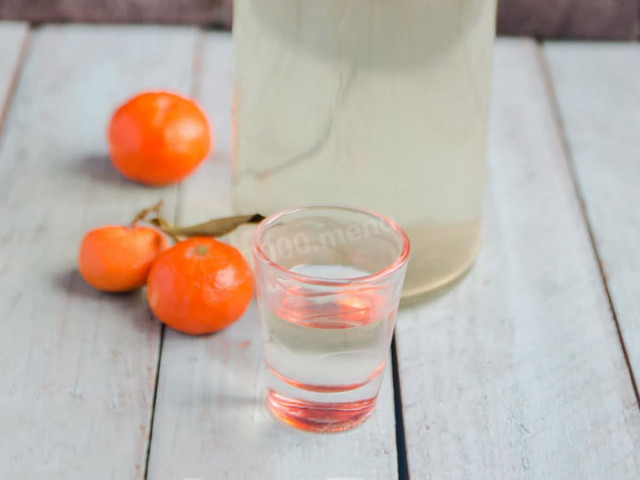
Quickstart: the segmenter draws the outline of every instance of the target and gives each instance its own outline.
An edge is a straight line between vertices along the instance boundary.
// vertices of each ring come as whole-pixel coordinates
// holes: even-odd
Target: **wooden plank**
[[[127,222],[136,210],[162,197],[174,205],[176,189],[149,189],[123,180],[106,159],[105,127],[113,107],[133,93],[142,89],[164,87],[183,91],[189,88],[195,33],[193,29],[123,28],[56,26],[37,29],[5,127],[0,154],[0,381],[3,388],[0,397],[0,479],[143,479],[159,346],[159,325],[151,317],[140,293],[116,295],[102,294],[89,288],[75,271],[77,246],[85,230],[102,224]]]
[[[217,478],[244,479],[348,479],[397,478],[393,397],[389,371],[385,381],[377,409],[372,418],[358,429],[347,433],[322,435],[299,432],[281,425],[271,418],[264,405],[258,320],[256,308],[254,304],[243,318],[225,331],[211,336],[191,338],[167,329],[163,349],[148,478],[155,480],[191,478],[206,480]],[[231,65],[232,48],[230,36],[219,33],[207,33],[202,74],[202,101],[216,128],[217,146],[213,156],[196,175],[183,184],[178,216],[185,224],[229,213],[229,168],[230,108],[232,92]]]
[[[571,178],[542,71],[538,48],[532,40],[498,40],[496,52],[493,110],[483,247],[475,267],[458,286],[432,302],[403,311],[397,325],[397,344],[410,477],[422,479],[457,478],[517,479],[570,478],[632,479],[640,476],[640,415],[596,261]]]
[[[11,89],[15,83],[19,74],[19,66],[21,54],[28,34],[28,25],[23,23],[13,22],[0,22],[0,129],[4,118]]]
[[[545,51],[549,64],[560,112],[580,190],[605,274],[609,290],[636,378],[640,375],[640,256],[637,251],[640,244],[640,160],[640,44],[568,44],[550,43],[545,45]]]

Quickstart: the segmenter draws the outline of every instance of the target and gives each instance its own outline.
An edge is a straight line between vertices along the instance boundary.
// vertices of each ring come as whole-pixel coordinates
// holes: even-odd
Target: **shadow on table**
[[[59,272],[54,276],[53,281],[54,285],[59,289],[71,295],[94,299],[101,297],[119,299],[124,299],[135,298],[139,296],[141,289],[129,292],[102,292],[90,286],[82,277],[77,269],[73,269],[65,272]]]
[[[58,272],[53,279],[53,283],[56,288],[64,293],[82,296],[88,298],[96,298],[100,293],[88,285],[82,278],[77,270],[73,269],[65,272]]]
[[[87,176],[96,182],[113,185],[121,186],[134,185],[140,187],[145,187],[128,179],[118,172],[112,164],[108,155],[104,154],[96,154],[80,159],[77,163],[77,170],[82,174]]]
[[[147,305],[145,297],[145,290],[141,288],[131,292],[113,293],[99,291],[87,284],[75,268],[69,271],[56,273],[52,280],[54,287],[75,300],[82,306],[83,303],[93,303],[105,300],[111,310],[114,317],[129,319],[136,330],[145,332],[159,327]]]

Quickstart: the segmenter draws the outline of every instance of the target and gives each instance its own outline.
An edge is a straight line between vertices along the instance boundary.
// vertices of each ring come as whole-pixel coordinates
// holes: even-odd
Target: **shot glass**
[[[387,360],[410,249],[407,234],[390,219],[370,211],[339,206],[309,206],[282,211],[262,221],[254,233],[252,245],[255,264],[257,294],[262,326],[263,356],[266,364],[267,404],[277,418],[294,427],[305,430],[323,432],[341,431],[357,426],[370,416],[375,406]]]

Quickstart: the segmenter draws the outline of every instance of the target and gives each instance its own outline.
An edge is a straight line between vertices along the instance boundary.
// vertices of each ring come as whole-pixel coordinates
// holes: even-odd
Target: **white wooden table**
[[[640,373],[640,44],[554,43],[540,45],[529,39],[500,39],[497,44],[483,251],[472,271],[458,286],[440,298],[402,311],[397,323],[395,355],[375,414],[363,427],[344,434],[312,435],[281,427],[264,412],[261,396],[258,326],[255,306],[237,324],[217,335],[194,339],[163,328],[150,314],[140,294],[106,295],[87,287],[75,270],[77,245],[85,230],[105,223],[126,223],[134,211],[163,197],[177,222],[189,223],[229,213],[229,155],[232,43],[229,34],[188,28],[157,27],[39,26],[0,23],[0,476],[1,480],[203,479],[413,479],[640,479],[640,413],[634,372]],[[215,123],[216,151],[197,174],[179,186],[160,190],[140,187],[122,179],[107,161],[104,131],[111,109],[129,95],[147,88],[172,88],[198,97]]]

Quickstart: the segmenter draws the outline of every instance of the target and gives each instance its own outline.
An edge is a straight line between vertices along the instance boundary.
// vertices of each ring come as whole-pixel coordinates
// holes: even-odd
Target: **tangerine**
[[[195,101],[171,92],[157,91],[138,94],[119,107],[112,116],[108,130],[108,140],[111,160],[115,168],[127,178],[149,185],[158,186],[178,182],[194,171],[207,156],[212,146],[212,141],[209,124],[205,114]]]
[[[165,237],[158,231],[152,228],[141,226],[135,226],[131,227],[108,225],[90,231],[83,237],[78,254],[78,268],[81,275],[88,284],[99,290],[110,292],[122,292],[137,289],[145,284],[153,261],[159,253],[168,248],[168,243]]]
[[[195,237],[178,243],[158,256],[152,266],[147,283],[147,298],[150,307],[155,316],[165,324],[179,331],[194,335],[211,333],[225,328],[240,318],[249,304],[253,295],[253,280],[249,266],[239,251],[232,246],[208,237]]]

